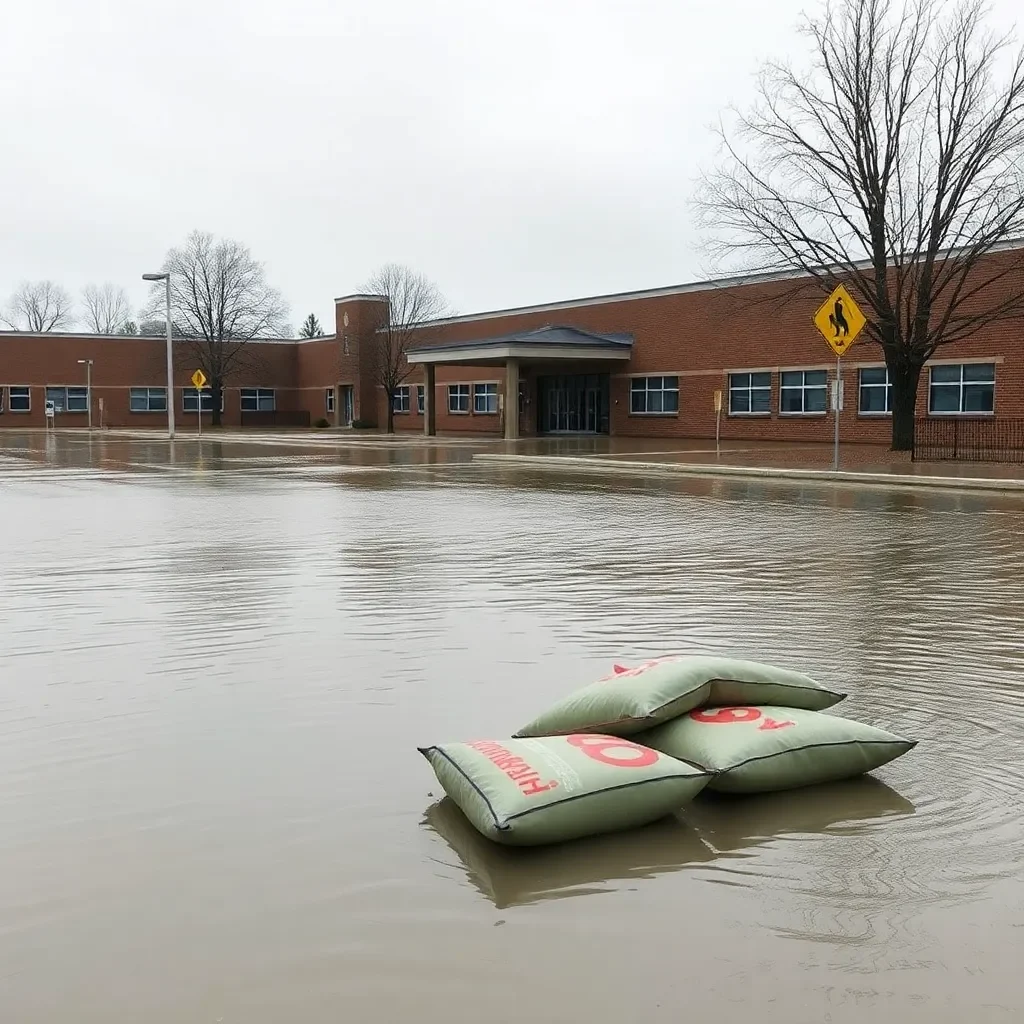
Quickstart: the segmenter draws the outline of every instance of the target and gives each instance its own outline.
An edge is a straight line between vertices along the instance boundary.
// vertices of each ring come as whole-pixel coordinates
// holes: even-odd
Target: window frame
[[[64,415],[69,414],[86,415],[89,410],[89,388],[83,385],[45,385],[44,398],[45,402],[54,401],[55,414]],[[57,408],[57,402],[49,397],[51,392],[64,391],[63,408]],[[75,400],[83,403],[80,408],[70,408],[72,391],[76,392]]]
[[[202,413],[213,413],[213,391],[209,388],[197,389],[193,387],[182,387],[182,399],[181,410],[183,414],[190,414],[195,415],[200,411],[198,407],[201,400],[197,397],[196,402],[196,406],[191,408],[186,408],[186,396],[197,395],[201,394],[205,396],[209,396],[209,401],[202,403]],[[223,414],[225,410],[225,393],[222,388],[221,394],[220,413]]]
[[[680,412],[679,390],[679,376],[675,374],[643,374],[630,377],[629,398],[629,416],[658,417],[678,417]],[[655,394],[661,395],[662,409],[658,410],[650,409],[650,396]],[[665,395],[675,395],[675,410],[664,410]],[[638,395],[643,395],[645,408],[640,410],[634,408],[634,397]],[[655,380],[661,381],[661,386],[654,388],[650,387],[650,382]],[[675,381],[674,386],[665,386],[665,381]],[[642,381],[645,386],[639,390],[636,385]]]
[[[425,393],[426,389],[425,384],[416,384],[416,390],[417,394],[416,401],[416,414],[421,416],[425,414]]]
[[[167,401],[166,386],[129,386],[129,414],[134,415],[161,414],[166,415],[167,411]],[[142,391],[146,392],[146,400],[147,408],[143,409],[136,409],[132,408],[133,392],[139,392]],[[162,396],[164,405],[162,409],[155,409],[151,408],[151,392],[159,392]]]
[[[772,401],[773,395],[772,374],[771,370],[743,371],[729,371],[727,377],[727,393],[728,397],[727,412],[728,417],[770,417],[772,413]],[[744,410],[737,410],[733,408],[733,393],[743,393],[747,395],[748,408]],[[754,393],[761,394],[766,392],[768,396],[768,409],[753,409]],[[745,386],[741,385],[737,386],[733,385],[733,378],[745,377],[749,380]],[[753,384],[754,377],[768,377],[767,385]]]
[[[26,414],[31,412],[31,391],[32,389],[30,385],[11,385],[7,386],[8,398],[7,411],[14,414]],[[13,404],[14,396],[10,393],[14,391],[25,392],[24,397],[27,403],[25,409],[16,409]],[[20,394],[17,396],[19,400],[23,397]]]
[[[959,363],[938,363],[929,366],[928,394],[928,416],[939,418],[953,417],[984,418],[995,416],[996,361],[973,360]],[[992,399],[991,410],[968,410],[964,408],[966,389],[972,386],[991,387]],[[959,410],[933,410],[933,395],[935,387],[952,389],[957,387],[959,394]],[[992,367],[992,380],[965,380],[964,371],[968,366],[977,366]],[[960,375],[958,382],[944,382],[934,383],[934,369],[955,367],[959,367]]]
[[[411,397],[409,385],[399,385],[395,390],[392,397],[392,412],[396,415],[407,415],[411,413]]]
[[[470,415],[471,401],[471,388],[469,383],[451,383],[447,385],[447,410],[450,415],[466,416]],[[452,401],[453,398],[465,398],[466,405],[465,409],[453,408]]]
[[[271,413],[276,412],[276,388],[256,387],[240,388],[240,413]],[[261,407],[261,401],[268,393],[270,397],[270,408]],[[255,407],[246,409],[247,392],[250,399],[255,401]]]
[[[779,416],[817,418],[826,417],[829,412],[829,383],[828,370],[820,367],[810,368],[790,368],[779,371],[779,398],[778,402]],[[797,390],[801,391],[801,402],[802,408],[798,410],[787,410],[784,405],[784,392]],[[824,401],[823,409],[807,410],[807,394],[808,390],[821,391]],[[820,384],[807,385],[806,378],[808,374],[824,374],[824,381]],[[801,385],[796,385],[783,383],[787,374],[801,374]]]
[[[498,415],[498,398],[499,390],[497,381],[472,382],[472,409],[473,415]],[[478,408],[478,401],[480,397],[484,399],[484,408]],[[490,398],[493,398],[493,409],[485,407],[491,405]]]
[[[331,387],[325,389],[325,412],[331,414],[335,413],[335,388]]]
[[[888,368],[885,364],[858,366],[857,385],[857,417],[872,418],[884,418],[892,416],[892,384]],[[863,409],[863,396],[866,388],[875,391],[884,390],[885,396],[884,402],[885,410]],[[885,374],[885,383],[863,383],[863,373],[867,371],[883,370]]]

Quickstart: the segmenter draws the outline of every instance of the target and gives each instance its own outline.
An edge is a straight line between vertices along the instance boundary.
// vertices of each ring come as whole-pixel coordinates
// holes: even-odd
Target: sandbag
[[[735,793],[770,792],[850,778],[876,769],[912,749],[917,743],[859,722],[809,710],[775,706],[700,708],[641,735],[642,743],[713,773],[709,789]]]
[[[510,845],[540,845],[643,825],[662,817],[688,802],[707,782],[709,774],[666,755],[620,738],[590,734],[531,739],[487,740],[418,748],[430,763],[443,788],[478,831],[494,841]]]
[[[655,659],[632,668],[616,666],[609,676],[569,694],[513,735],[521,737],[593,732],[630,736],[703,705],[769,704],[821,710],[840,702],[846,694],[828,689],[802,673],[760,663],[731,658],[684,655]]]

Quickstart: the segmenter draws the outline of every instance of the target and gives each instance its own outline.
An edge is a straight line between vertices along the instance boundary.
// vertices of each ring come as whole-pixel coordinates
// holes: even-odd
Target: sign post
[[[45,420],[47,429],[53,428],[55,423],[55,401],[47,400],[44,407]]]
[[[723,393],[721,389],[714,390],[714,407],[716,415],[716,456],[720,456],[720,423],[722,407]]]
[[[191,381],[196,389],[197,393],[197,412],[198,434],[201,438],[202,414],[202,396],[203,390],[207,382],[207,378],[201,369],[197,369],[191,377]]]
[[[866,318],[846,289],[840,284],[830,295],[814,316],[814,324],[836,356],[836,370],[831,392],[831,407],[834,417],[834,439],[833,470],[838,472],[840,464],[840,417],[844,402],[844,383],[842,379],[842,357],[853,344],[866,324]]]

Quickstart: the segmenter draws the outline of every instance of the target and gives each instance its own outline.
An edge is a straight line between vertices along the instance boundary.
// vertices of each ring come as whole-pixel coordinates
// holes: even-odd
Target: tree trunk
[[[394,390],[386,390],[387,400],[387,422],[386,431],[389,435],[394,433]]]
[[[212,416],[211,423],[213,427],[220,427],[222,422],[221,411],[223,388],[220,381],[213,381],[211,384]]]
[[[889,376],[892,387],[892,451],[912,451],[914,446],[916,404],[918,388],[923,362],[901,360],[889,363]]]

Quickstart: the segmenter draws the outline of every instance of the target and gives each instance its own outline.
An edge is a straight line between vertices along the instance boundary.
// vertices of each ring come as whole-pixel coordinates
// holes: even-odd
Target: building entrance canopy
[[[425,429],[428,434],[434,434],[435,367],[439,364],[504,365],[506,370],[504,395],[509,396],[503,406],[504,434],[507,440],[519,437],[519,390],[520,368],[522,364],[597,363],[623,363],[629,361],[634,338],[629,334],[600,334],[569,326],[547,326],[542,328],[468,342],[416,346],[409,350],[407,357],[410,364],[423,365],[425,377]]]
[[[469,342],[417,346],[409,350],[407,358],[410,364],[434,365],[443,364],[467,364],[476,365],[501,364],[512,358],[520,362],[629,360],[634,338],[629,334],[600,334],[568,326],[547,326],[537,329]]]

